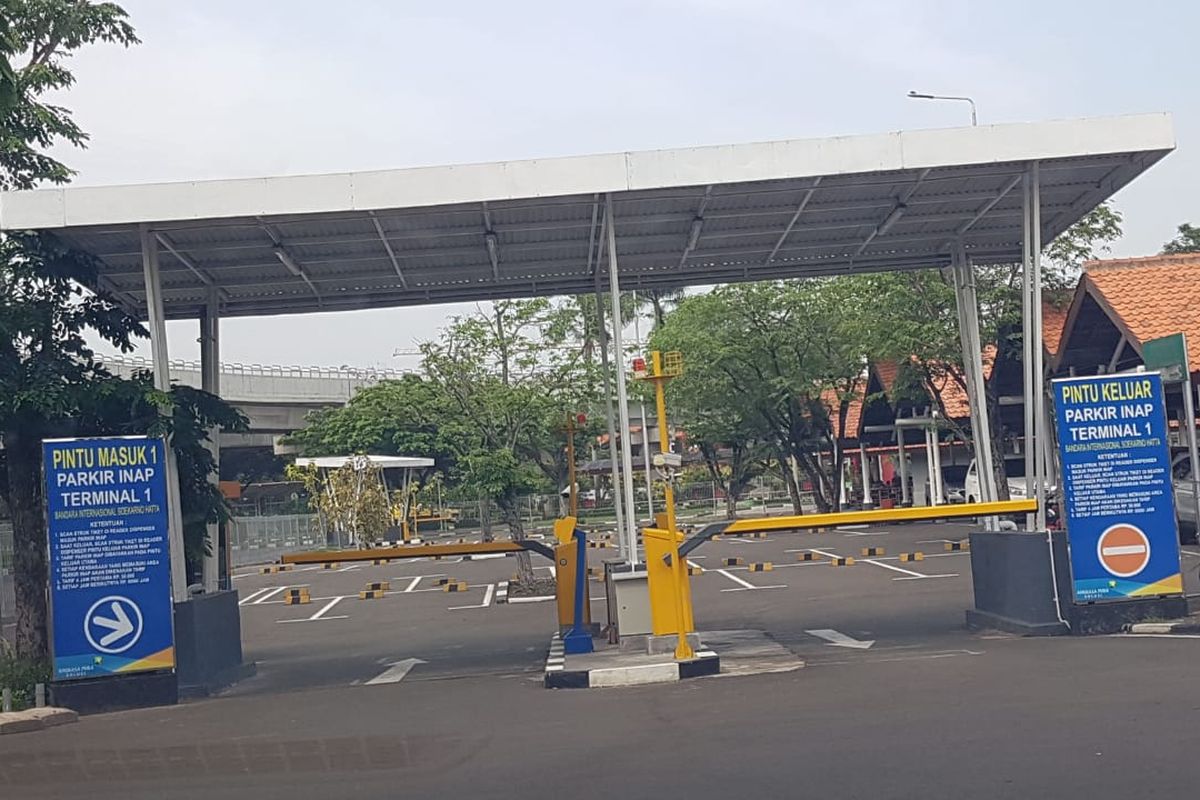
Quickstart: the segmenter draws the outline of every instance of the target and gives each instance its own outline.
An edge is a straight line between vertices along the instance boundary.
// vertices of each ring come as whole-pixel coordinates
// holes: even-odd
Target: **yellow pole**
[[[672,568],[675,574],[677,639],[675,654],[676,661],[694,658],[694,652],[688,641],[683,587],[686,580],[686,568],[681,559],[678,548],[678,532],[676,527],[675,504],[672,482],[667,480],[664,489],[664,503],[670,542],[669,548],[672,561]],[[665,399],[665,382],[667,378],[663,375],[661,352],[654,350],[651,354],[652,362],[652,374],[655,387],[655,396],[660,452],[664,454],[670,451]]]
[[[568,415],[567,426],[567,449],[569,492],[569,516],[577,519],[577,496],[576,473],[574,439],[574,415]]]

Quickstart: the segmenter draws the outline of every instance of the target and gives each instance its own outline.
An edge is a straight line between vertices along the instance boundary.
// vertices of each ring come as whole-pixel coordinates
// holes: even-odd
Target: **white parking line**
[[[362,564],[354,564],[347,566],[343,567],[337,570],[339,572],[345,572],[355,570],[361,568]]]
[[[288,586],[279,586],[281,587],[276,587],[268,591],[254,600],[251,604],[255,605],[260,604],[269,598],[288,589]]]
[[[738,588],[725,589],[719,590],[724,593],[731,592],[737,592],[751,590],[782,589],[787,587],[781,584],[760,586],[752,584],[737,577],[727,570],[723,569],[714,570],[738,584]]]
[[[414,591],[417,586],[424,576],[417,576],[412,579],[411,583],[403,590],[406,594],[407,593]]]
[[[332,598],[327,604],[319,609],[308,618],[277,620],[280,623],[287,623],[317,621],[347,619],[349,615],[340,615],[327,617],[323,615],[347,596],[338,596]]]
[[[461,610],[468,609],[487,608],[491,603],[496,584],[488,584],[485,590],[484,597],[481,603],[472,605],[449,607],[449,610]]]
[[[905,569],[873,559],[861,559],[861,563],[867,563],[904,574],[909,577],[899,578],[893,578],[893,580],[907,580],[958,577],[958,574],[943,574],[929,575]]]
[[[239,601],[238,605],[244,605],[252,601],[256,597],[269,590],[269,587],[264,587],[254,591]]]

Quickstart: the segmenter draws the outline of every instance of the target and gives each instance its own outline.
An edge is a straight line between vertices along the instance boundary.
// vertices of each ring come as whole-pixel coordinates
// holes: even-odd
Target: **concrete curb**
[[[720,674],[720,662],[718,654],[710,650],[698,650],[694,660],[682,662],[671,660],[653,664],[644,664],[625,667],[612,667],[577,670],[566,670],[561,637],[557,634],[551,639],[545,668],[544,683],[546,688],[557,689],[580,688],[602,688],[643,685],[659,683],[676,682],[683,679]]]
[[[44,707],[27,709],[23,711],[0,713],[0,735],[33,731],[64,724],[78,722],[78,715],[75,711],[65,708]]]
[[[1130,624],[1125,626],[1125,632],[1133,634],[1200,634],[1200,620],[1188,619],[1169,622],[1141,623]]]

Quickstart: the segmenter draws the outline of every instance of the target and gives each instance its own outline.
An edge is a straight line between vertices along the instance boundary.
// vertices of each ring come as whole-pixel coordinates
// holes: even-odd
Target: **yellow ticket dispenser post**
[[[667,422],[664,387],[667,380],[682,375],[682,358],[680,353],[652,351],[649,364],[642,358],[633,359],[633,378],[654,383],[660,451],[653,458],[654,466],[665,476],[664,499],[664,513],[656,516],[656,527],[642,530],[646,553],[647,577],[651,605],[652,629],[655,635],[677,635],[677,642],[674,655],[678,661],[696,657],[687,636],[695,630],[686,564],[678,552],[682,537],[676,525],[673,485],[674,472],[681,466],[681,455],[672,452]]]

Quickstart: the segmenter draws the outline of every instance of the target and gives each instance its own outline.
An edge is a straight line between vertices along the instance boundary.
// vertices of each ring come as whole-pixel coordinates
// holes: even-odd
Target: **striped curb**
[[[1133,634],[1200,634],[1200,620],[1194,619],[1187,619],[1171,622],[1154,622],[1132,623],[1125,626],[1125,632]]]
[[[720,674],[720,662],[718,654],[710,650],[698,650],[694,659],[682,662],[668,661],[656,664],[647,664],[625,667],[598,668],[587,670],[567,670],[561,637],[557,634],[551,639],[545,667],[544,682],[545,688],[557,689],[621,687],[678,681],[684,679]]]

